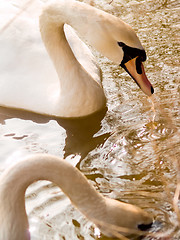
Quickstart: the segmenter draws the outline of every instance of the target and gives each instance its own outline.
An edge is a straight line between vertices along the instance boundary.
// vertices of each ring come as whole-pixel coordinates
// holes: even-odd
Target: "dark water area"
[[[30,154],[41,153],[48,153],[64,158],[78,168],[103,195],[139,206],[154,215],[156,220],[161,223],[154,226],[154,231],[162,234],[158,235],[143,238],[168,240],[180,239],[180,202],[178,201],[180,188],[180,120],[179,85],[180,81],[179,70],[179,24],[180,6],[178,1],[168,0],[155,1],[145,0],[126,0],[103,1],[95,0],[93,5],[119,17],[134,28],[146,50],[147,58],[145,65],[146,74],[154,87],[155,93],[152,99],[146,97],[123,69],[96,53],[99,62],[103,72],[103,85],[107,98],[107,110],[86,118],[70,120],[53,118],[31,113],[0,107],[0,172],[2,173],[6,168]],[[34,184],[29,187],[26,194],[26,205],[30,223],[30,228],[33,240],[65,239],[70,240],[83,239],[88,240],[99,239],[104,240],[111,239],[100,234],[97,228],[72,206],[68,199],[53,183],[42,181]]]

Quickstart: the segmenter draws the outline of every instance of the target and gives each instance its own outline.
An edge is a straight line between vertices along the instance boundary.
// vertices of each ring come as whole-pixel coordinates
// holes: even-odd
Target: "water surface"
[[[179,53],[178,49],[179,11],[178,1],[168,0],[155,1],[143,0],[130,1],[124,0],[104,1],[95,0],[94,5],[120,17],[135,29],[147,53],[148,58],[145,64],[146,73],[155,90],[154,99],[154,109],[152,109],[152,102],[139,90],[137,86],[122,69],[96,53],[103,71],[103,85],[108,100],[107,107],[107,112],[99,113],[93,116],[79,120],[69,120],[55,119],[22,111],[0,108],[0,168],[1,172],[10,165],[30,154],[39,153],[48,153],[65,158],[82,171],[97,189],[101,193],[109,197],[114,198],[137,205],[154,214],[157,219],[162,222],[160,230],[165,236],[160,239],[180,239],[180,234],[176,212],[179,205],[173,205],[173,200],[177,185],[180,167],[178,162],[180,146],[179,116]],[[108,239],[101,235],[97,234],[93,224],[86,219],[71,204],[67,197],[54,185],[48,182],[38,182],[29,187],[26,195],[27,205],[27,210],[30,220],[30,227],[34,240],[64,239],[69,240],[83,239],[87,240],[100,239]]]

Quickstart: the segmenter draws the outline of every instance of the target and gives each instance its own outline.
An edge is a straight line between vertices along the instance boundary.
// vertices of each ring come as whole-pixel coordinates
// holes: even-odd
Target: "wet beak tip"
[[[155,93],[154,92],[154,89],[151,85],[151,94]]]

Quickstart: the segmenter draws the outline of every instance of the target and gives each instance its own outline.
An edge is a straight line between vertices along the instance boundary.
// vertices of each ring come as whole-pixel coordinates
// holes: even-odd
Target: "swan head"
[[[99,24],[100,26],[98,32],[98,36],[94,44],[99,51],[105,56],[122,67],[132,78],[146,95],[151,96],[154,92],[153,86],[152,86],[145,73],[143,62],[146,61],[146,53],[138,37],[133,29],[127,24],[120,19],[116,17],[109,14],[102,14],[100,23]]]
[[[122,42],[118,42],[118,45],[122,48],[123,52],[123,58],[121,62],[120,66],[125,69],[125,70],[133,79],[141,89],[146,95],[150,96],[154,93],[154,89],[153,87],[146,76],[144,68],[143,63],[146,59],[146,53],[144,49],[140,49],[131,47]]]
[[[106,204],[107,208],[106,217],[106,222],[104,226],[103,222],[99,224],[96,224],[104,234],[110,237],[115,237],[116,235],[112,232],[124,235],[129,235],[139,233],[136,231],[144,231],[148,230],[152,226],[153,220],[152,216],[148,213],[142,209],[136,206],[129,204],[117,201],[117,200],[106,198]]]

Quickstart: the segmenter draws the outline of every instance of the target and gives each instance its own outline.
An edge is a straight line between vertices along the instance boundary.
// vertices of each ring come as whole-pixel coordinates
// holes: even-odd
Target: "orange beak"
[[[137,57],[130,60],[123,65],[125,65],[125,69],[135,81],[137,84],[146,95],[151,96],[154,92],[153,86],[151,84],[147,78],[146,74],[145,73],[144,67],[141,61],[139,68],[140,66],[140,73],[137,72],[137,68],[136,64]]]

